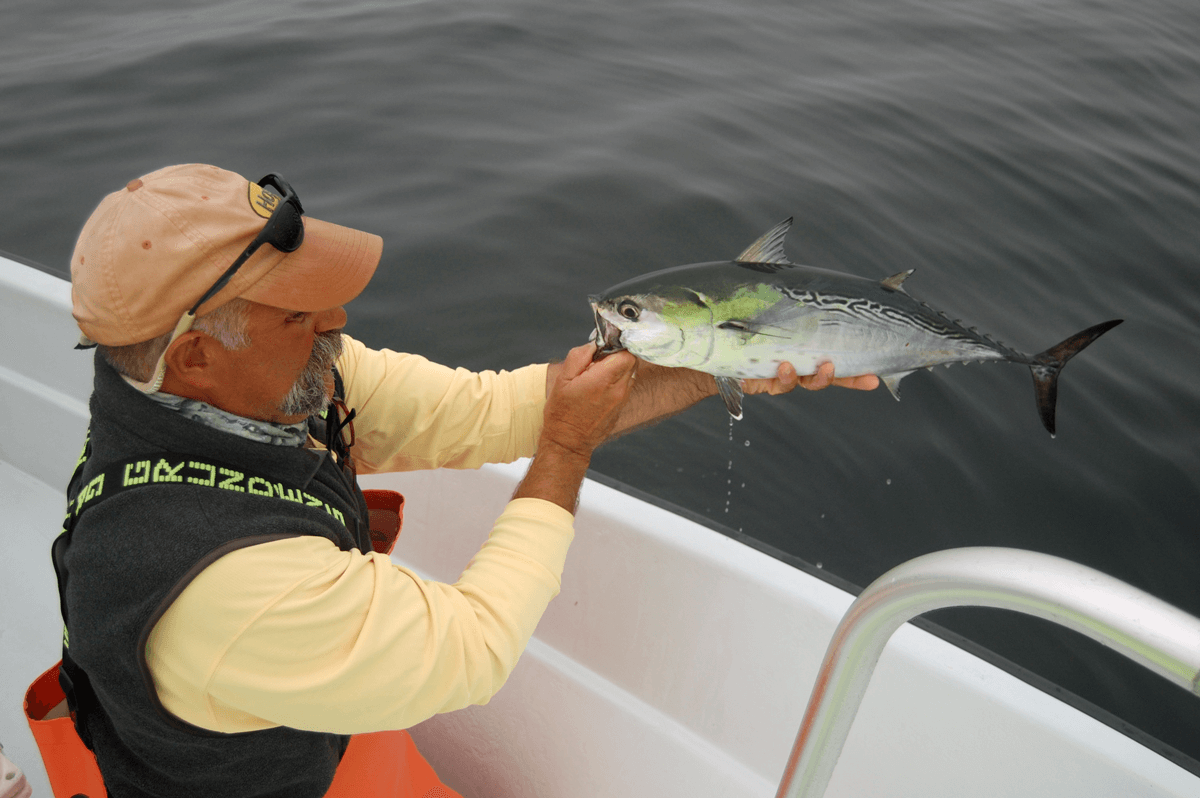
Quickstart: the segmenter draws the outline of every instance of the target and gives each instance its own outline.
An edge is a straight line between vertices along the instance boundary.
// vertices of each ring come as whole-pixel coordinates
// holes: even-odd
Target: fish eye
[[[640,314],[640,309],[636,303],[627,300],[620,303],[617,308],[617,312],[622,316],[627,319],[636,321]]]

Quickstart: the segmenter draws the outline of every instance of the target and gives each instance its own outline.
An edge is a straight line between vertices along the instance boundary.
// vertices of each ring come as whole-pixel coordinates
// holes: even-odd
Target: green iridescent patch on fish
[[[761,283],[737,287],[733,296],[721,299],[696,293],[694,301],[664,304],[662,314],[665,319],[685,329],[691,329],[731,320],[753,319],[768,310],[784,297],[778,289],[771,285]]]
[[[757,317],[775,305],[783,297],[778,289],[771,285],[761,283],[754,285],[740,286],[731,298],[716,303],[713,307],[713,317],[722,321],[733,320],[749,320]]]
[[[665,321],[678,327],[683,330],[693,330],[708,326],[712,323],[712,314],[710,310],[694,301],[682,301],[677,303],[671,302],[664,302],[660,314]]]

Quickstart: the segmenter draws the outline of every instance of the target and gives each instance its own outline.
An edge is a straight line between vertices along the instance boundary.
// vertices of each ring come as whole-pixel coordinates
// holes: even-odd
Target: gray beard
[[[332,330],[317,334],[309,362],[279,406],[279,411],[286,416],[311,416],[323,414],[329,403],[327,384],[327,378],[342,350],[341,330]]]

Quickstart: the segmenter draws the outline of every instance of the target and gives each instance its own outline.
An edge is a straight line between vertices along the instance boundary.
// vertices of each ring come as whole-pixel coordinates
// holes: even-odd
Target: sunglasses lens
[[[290,253],[298,249],[303,241],[304,231],[302,217],[303,209],[295,192],[287,181],[277,174],[272,173],[263,177],[258,184],[283,201],[273,214],[264,231],[270,244],[280,251]]]
[[[270,242],[278,250],[288,253],[296,251],[303,242],[304,234],[304,227],[302,218],[300,213],[291,202],[285,202],[273,218],[274,228]]]

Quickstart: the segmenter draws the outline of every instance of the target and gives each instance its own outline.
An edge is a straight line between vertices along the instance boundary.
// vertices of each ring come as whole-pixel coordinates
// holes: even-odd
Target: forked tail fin
[[[1059,375],[1065,363],[1094,341],[1098,337],[1124,321],[1119,319],[1109,321],[1096,325],[1076,334],[1056,345],[1033,357],[1030,367],[1033,378],[1038,409],[1043,424],[1053,438],[1055,434],[1055,414],[1057,394],[1057,386]]]

